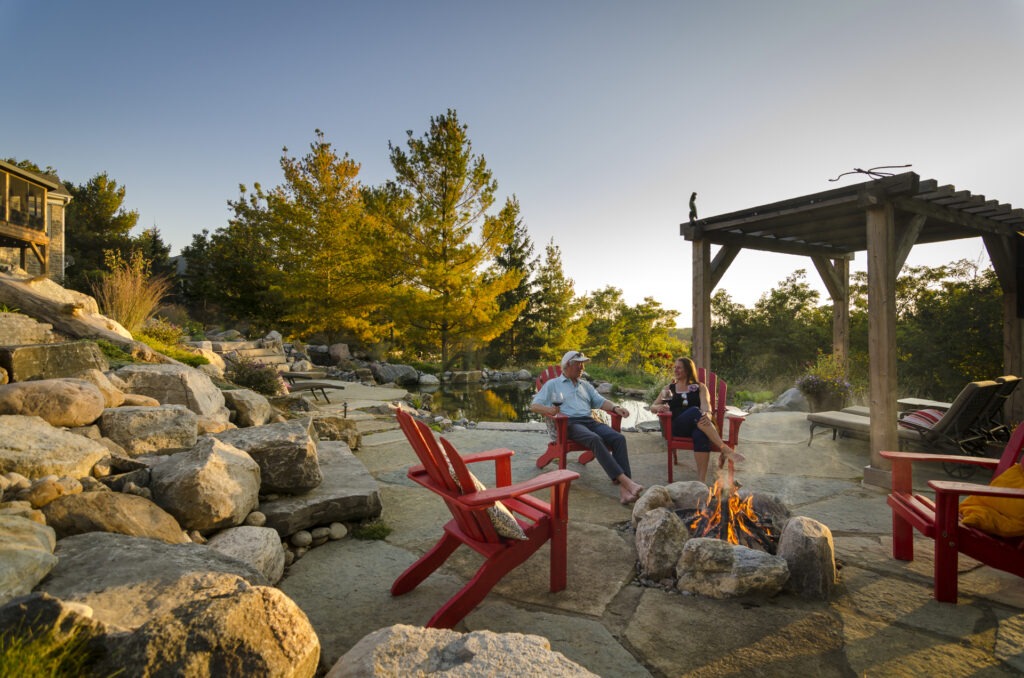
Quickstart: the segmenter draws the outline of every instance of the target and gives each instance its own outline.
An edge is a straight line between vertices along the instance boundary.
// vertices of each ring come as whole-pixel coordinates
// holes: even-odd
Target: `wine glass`
[[[561,405],[564,403],[564,399],[563,395],[561,391],[555,391],[552,398],[552,402],[553,406],[560,409]]]

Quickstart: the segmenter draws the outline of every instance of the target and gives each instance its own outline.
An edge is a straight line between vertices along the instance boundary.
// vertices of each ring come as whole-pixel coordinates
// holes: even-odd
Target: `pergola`
[[[921,180],[917,173],[907,172],[836,189],[681,224],[681,234],[692,243],[693,271],[693,357],[697,364],[710,367],[711,293],[742,248],[810,257],[833,302],[833,351],[846,360],[849,344],[849,263],[856,252],[867,251],[870,390],[869,388],[871,465],[865,468],[865,482],[889,488],[889,464],[878,451],[898,449],[897,416],[895,280],[914,244],[982,237],[1003,292],[1003,336],[1004,374],[1022,375],[1022,318],[1024,314],[1024,249],[1024,210],[931,180]],[[1012,418],[1019,419],[1024,411],[1024,395],[1017,395],[1010,404]],[[712,260],[711,245],[721,246]]]

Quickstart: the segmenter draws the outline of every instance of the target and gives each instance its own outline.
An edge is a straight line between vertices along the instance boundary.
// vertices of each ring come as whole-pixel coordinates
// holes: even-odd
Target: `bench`
[[[807,419],[810,425],[809,447],[813,441],[813,436],[816,428],[832,428],[832,439],[835,440],[840,430],[866,436],[870,434],[870,418],[860,412],[868,409],[867,407],[852,407],[839,411],[827,411],[807,414]],[[915,431],[902,428],[897,428],[898,436],[901,441],[920,441],[921,435]]]
[[[318,400],[317,391],[323,396],[326,402],[331,403],[326,393],[326,389],[344,389],[344,386],[333,382],[310,380],[302,380],[297,382],[291,382],[288,387],[290,393],[305,391],[311,392],[315,399]]]

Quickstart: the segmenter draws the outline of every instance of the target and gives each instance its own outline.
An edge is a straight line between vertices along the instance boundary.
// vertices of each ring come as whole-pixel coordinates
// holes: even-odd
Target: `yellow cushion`
[[[1006,537],[1015,537],[1024,536],[1024,499],[967,495],[961,503],[959,508],[964,524],[995,535]],[[1020,464],[1015,464],[991,481],[990,486],[1012,488],[1024,488],[1024,471]]]

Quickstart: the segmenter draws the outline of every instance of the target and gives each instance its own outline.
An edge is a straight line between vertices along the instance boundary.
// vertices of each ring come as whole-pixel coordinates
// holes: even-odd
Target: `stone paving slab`
[[[960,605],[937,603],[931,597],[932,542],[918,538],[915,562],[905,563],[891,559],[891,519],[883,491],[861,485],[862,468],[870,461],[866,441],[816,439],[810,451],[806,444],[807,423],[803,413],[750,414],[741,432],[740,450],[749,456],[737,477],[747,489],[785,496],[794,515],[809,515],[830,525],[840,565],[840,583],[832,601],[808,601],[787,593],[768,599],[713,600],[636,586],[631,571],[631,533],[623,528],[632,511],[616,502],[617,491],[596,463],[582,466],[572,460],[567,467],[582,474],[570,490],[569,589],[561,595],[547,592],[547,546],[512,573],[456,629],[540,633],[551,639],[552,647],[599,675],[708,676],[732,675],[787,676],[1019,675],[1024,668],[1024,580],[962,559]],[[364,634],[391,623],[423,623],[465,580],[480,562],[464,548],[417,590],[395,601],[388,593],[393,578],[436,540],[449,515],[440,501],[404,477],[415,456],[399,433],[383,432],[366,436],[372,444],[356,453],[381,487],[384,521],[395,529],[385,543],[364,544],[348,539],[315,549],[291,567],[282,585],[314,622],[327,658],[339,656]],[[547,443],[546,434],[479,427],[445,434],[463,454],[503,446],[511,449],[514,481],[544,473],[534,465]],[[633,476],[645,486],[665,483],[667,454],[657,433],[628,433]],[[683,453],[675,470],[676,480],[693,480],[693,456]],[[928,477],[947,477],[940,468],[915,473],[915,486],[925,487]]]

